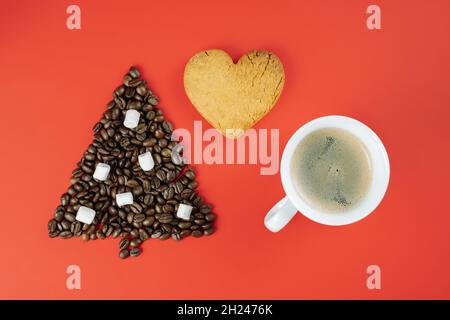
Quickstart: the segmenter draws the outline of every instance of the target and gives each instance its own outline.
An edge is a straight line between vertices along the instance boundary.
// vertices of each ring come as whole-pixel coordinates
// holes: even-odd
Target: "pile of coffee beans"
[[[76,236],[86,240],[104,239],[108,237],[122,238],[119,244],[119,257],[124,259],[130,256],[139,256],[141,252],[141,243],[150,238],[164,240],[170,238],[180,240],[188,236],[199,237],[212,234],[214,230],[213,223],[215,216],[210,205],[204,203],[196,191],[197,184],[194,171],[173,155],[172,150],[177,147],[178,142],[172,139],[173,125],[166,120],[161,111],[157,108],[158,98],[150,91],[137,68],[131,67],[123,79],[123,83],[113,92],[113,100],[109,102],[101,120],[94,127],[94,140],[89,146],[72,174],[69,188],[62,196],[53,218],[48,223],[48,233],[50,237],[60,237],[66,239]],[[96,210],[94,221],[89,225],[76,220],[76,213],[81,205]],[[137,128],[129,129],[123,125],[125,114],[128,109],[136,110],[141,114]],[[111,168],[107,181],[97,181],[92,177],[98,163],[107,163]],[[156,165],[149,171],[143,171],[138,162],[138,155],[150,151]],[[133,192],[133,204],[118,207],[115,199],[117,193]],[[193,209],[189,220],[180,219],[175,215],[180,203],[191,205]]]

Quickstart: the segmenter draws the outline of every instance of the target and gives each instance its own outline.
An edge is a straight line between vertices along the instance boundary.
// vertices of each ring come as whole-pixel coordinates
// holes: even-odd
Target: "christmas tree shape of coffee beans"
[[[120,259],[141,254],[140,245],[149,238],[164,240],[171,238],[179,241],[187,236],[200,237],[214,233],[213,223],[215,216],[211,211],[211,206],[203,203],[201,198],[196,191],[197,184],[194,171],[183,163],[181,156],[173,150],[179,142],[171,140],[173,127],[170,122],[166,121],[161,111],[157,108],[158,98],[148,89],[146,81],[141,78],[140,72],[133,66],[124,77],[123,82],[113,93],[113,100],[109,102],[101,120],[93,127],[94,139],[73,171],[68,190],[61,197],[60,203],[48,225],[48,233],[51,238],[60,237],[65,239],[81,236],[84,241],[109,238],[122,238],[119,244]],[[123,124],[128,110],[136,110],[139,114],[139,121],[136,127],[130,129]],[[144,171],[139,162],[139,155],[151,152],[154,167],[150,170]],[[82,223],[77,214],[81,206],[96,215],[91,223]],[[119,206],[116,200],[116,194],[132,193],[132,203]],[[94,177],[98,164],[109,166],[109,174],[102,180]],[[181,203],[192,208],[191,214],[183,219],[176,216]]]

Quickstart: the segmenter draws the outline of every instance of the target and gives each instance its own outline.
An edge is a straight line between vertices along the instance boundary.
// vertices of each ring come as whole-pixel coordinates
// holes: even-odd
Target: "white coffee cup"
[[[341,116],[325,116],[310,121],[295,132],[288,142],[283,152],[280,168],[282,184],[286,194],[267,214],[264,220],[265,225],[271,232],[277,232],[287,225],[292,218],[299,212],[308,218],[316,222],[327,225],[337,226],[351,224],[364,218],[374,211],[383,198],[388,186],[390,174],[390,170],[389,159],[385,147],[377,135],[366,125],[352,118]],[[295,151],[304,138],[312,132],[323,128],[334,128],[343,129],[357,137],[365,146],[371,161],[372,175],[372,180],[367,193],[355,206],[344,212],[329,212],[314,207],[307,203],[295,187],[291,171],[291,162]]]

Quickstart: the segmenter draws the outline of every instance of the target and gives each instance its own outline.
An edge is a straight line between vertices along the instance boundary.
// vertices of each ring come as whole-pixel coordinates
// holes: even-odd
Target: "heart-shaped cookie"
[[[214,127],[227,137],[235,138],[252,126],[269,112],[277,101],[283,89],[285,78],[283,66],[278,57],[274,53],[263,51],[252,51],[242,56],[235,65],[230,56],[222,50],[208,50],[198,53],[190,59],[185,68],[184,75],[184,85],[188,98],[202,116]]]

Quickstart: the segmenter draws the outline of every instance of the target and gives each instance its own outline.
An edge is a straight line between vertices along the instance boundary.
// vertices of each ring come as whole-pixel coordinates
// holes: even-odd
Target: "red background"
[[[373,1],[133,1],[20,1],[1,1],[0,24],[1,179],[0,298],[369,298],[450,298],[449,222],[450,141],[448,136],[450,91],[449,1],[375,1],[382,9],[382,31],[371,31],[366,28],[366,8]],[[263,227],[264,214],[283,194],[279,175],[261,177],[258,165],[195,165],[202,195],[213,205],[218,216],[216,235],[206,238],[189,238],[179,242],[150,240],[144,243],[144,254],[138,259],[118,260],[117,240],[92,241],[52,239],[47,238],[46,225],[67,186],[71,171],[92,139],[92,127],[101,115],[114,90],[131,64],[140,66],[153,91],[160,96],[163,111],[176,127],[192,129],[194,120],[201,119],[184,94],[182,75],[185,63],[195,52],[211,48],[223,48],[235,58],[255,48],[274,51],[285,64],[286,85],[277,106],[255,128],[280,128],[280,152],[293,132],[310,119],[329,114],[340,114],[355,117],[372,127],[385,143],[391,159],[391,181],[386,197],[376,212],[358,223],[344,227],[324,227],[299,215],[280,233],[272,234]],[[372,264],[380,265],[382,273],[382,290],[368,290],[366,286],[366,267]],[[71,3],[81,6],[82,30],[66,29],[66,9]],[[82,290],[66,289],[66,267],[71,264],[80,265]]]

